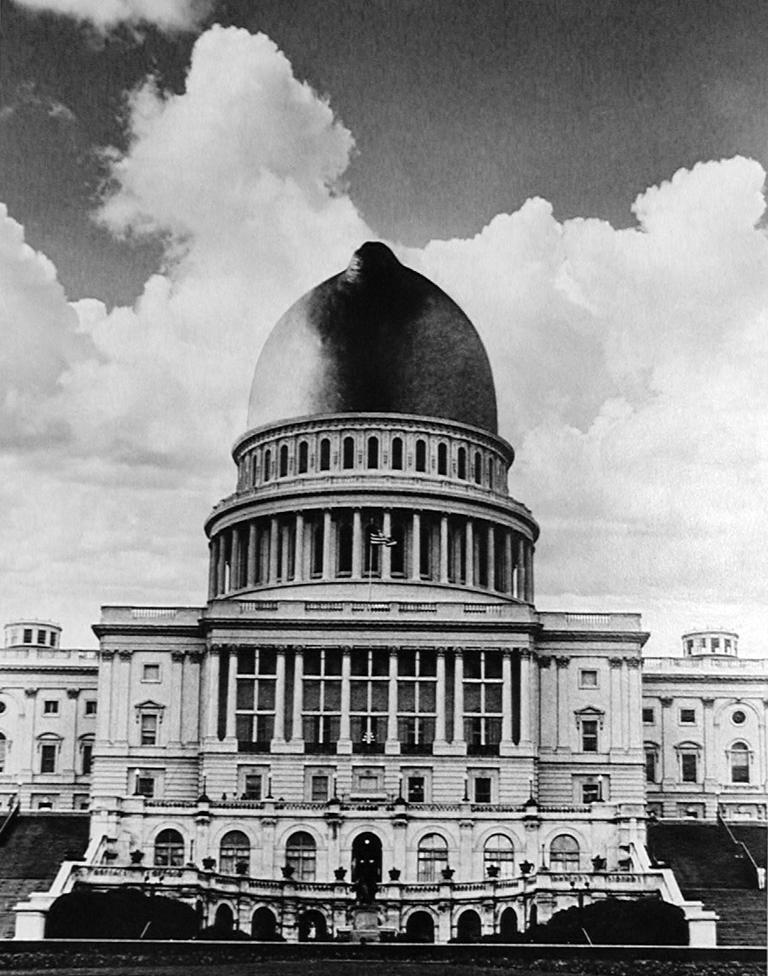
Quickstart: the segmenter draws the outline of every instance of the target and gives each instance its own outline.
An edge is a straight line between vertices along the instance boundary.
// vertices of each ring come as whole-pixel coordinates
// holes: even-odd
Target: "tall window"
[[[503,688],[502,683],[502,657],[500,653],[483,650],[466,650],[464,654],[464,728],[469,754],[496,753],[501,737],[502,707]]]
[[[279,459],[279,473],[280,477],[285,477],[288,473],[288,448],[286,445],[282,445],[280,449]]]
[[[164,829],[157,835],[154,847],[154,865],[161,867],[179,867],[183,865],[184,859],[184,842],[180,833],[173,829]]]
[[[305,649],[303,660],[303,737],[305,741],[305,747],[308,752],[334,752],[340,729],[341,699],[341,652],[339,648],[325,648],[321,649]]]
[[[55,773],[59,748],[60,743],[58,739],[49,738],[47,741],[43,740],[40,744],[40,773]]]
[[[598,734],[599,724],[596,719],[583,719],[581,722],[581,743],[583,752],[598,752]]]
[[[237,657],[236,731],[238,743],[257,743],[259,748],[263,750],[268,749],[274,730],[276,667],[276,653],[274,647],[240,648]]]
[[[419,843],[417,855],[417,881],[422,882],[433,882],[440,879],[440,871],[448,866],[448,846],[446,841],[440,834],[432,833],[424,836]]]
[[[735,783],[750,783],[750,752],[748,746],[743,742],[735,742],[731,748],[730,753],[731,782]]]
[[[7,751],[7,741],[6,736],[2,733],[0,733],[0,773],[5,772],[5,767]]]
[[[152,746],[157,744],[158,716],[156,713],[151,713],[145,712],[140,715],[140,744],[144,746]]]
[[[351,436],[347,436],[343,438],[342,453],[342,464],[344,469],[350,469],[354,468],[354,461],[355,449],[354,438]]]
[[[286,864],[294,869],[293,878],[298,881],[314,881],[316,874],[316,845],[312,836],[305,831],[297,831],[289,837],[286,847]]]
[[[512,840],[504,834],[493,834],[486,842],[484,849],[484,865],[486,875],[489,867],[498,868],[498,877],[514,877],[515,861],[514,846]]]
[[[327,438],[322,438],[320,442],[320,461],[319,466],[320,470],[330,470],[330,440]]]
[[[403,442],[401,437],[394,437],[392,441],[391,450],[391,467],[395,470],[402,470],[403,466]]]
[[[81,764],[81,771],[82,775],[90,775],[92,770],[93,739],[90,738],[81,740],[80,752]]]
[[[386,733],[388,702],[389,651],[384,648],[354,649],[351,659],[351,681],[350,696],[351,730],[354,750],[358,752],[374,751],[379,752],[383,750]]]
[[[436,704],[436,653],[433,649],[401,650],[398,659],[398,734],[403,754],[430,753],[435,736]]]
[[[379,442],[377,437],[372,436],[368,438],[367,447],[367,467],[370,469],[379,468]]]
[[[447,448],[446,444],[441,442],[438,446],[437,459],[438,475],[447,475]]]
[[[426,472],[426,444],[424,440],[418,439],[415,446],[415,466],[417,472]]]
[[[264,481],[266,482],[270,480],[272,476],[272,457],[271,450],[267,449],[264,453],[263,476]]]
[[[679,750],[680,778],[683,783],[694,783],[698,782],[698,750],[694,748],[684,748]]]
[[[341,514],[337,530],[337,575],[342,576],[348,576],[352,573],[353,551],[353,530],[351,518],[348,514],[345,515]]]
[[[571,835],[559,834],[552,840],[550,847],[550,869],[557,871],[578,871],[580,866],[580,850],[578,842]]]
[[[457,454],[457,474],[459,479],[466,480],[466,449],[463,447],[459,447]]]
[[[474,479],[475,483],[480,484],[482,481],[482,457],[479,451],[474,454]]]
[[[647,783],[656,783],[658,776],[658,748],[654,745],[645,745],[645,778]]]
[[[250,843],[247,836],[241,830],[233,830],[225,834],[221,841],[219,859],[219,869],[222,874],[233,874],[238,873],[238,864],[244,864],[250,867]]]

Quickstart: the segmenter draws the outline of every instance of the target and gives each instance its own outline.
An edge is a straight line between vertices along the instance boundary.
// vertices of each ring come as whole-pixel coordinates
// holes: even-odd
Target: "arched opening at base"
[[[406,934],[407,940],[411,942],[434,943],[434,921],[431,915],[424,911],[415,911],[409,917],[406,924]]]
[[[214,924],[215,928],[223,932],[229,932],[233,930],[234,926],[234,916],[231,908],[228,904],[224,903],[217,907],[214,918]]]
[[[509,942],[515,942],[518,938],[518,923],[516,911],[511,907],[507,907],[502,911],[499,922],[499,935],[502,941]]]
[[[327,939],[327,924],[324,915],[320,912],[316,910],[309,910],[298,916],[298,936],[300,942],[323,941]]]
[[[275,916],[269,908],[265,907],[261,907],[256,910],[252,916],[251,929],[251,935],[254,940],[261,941],[275,941],[277,932],[277,925]]]
[[[482,925],[480,917],[476,911],[469,909],[462,912],[459,916],[457,922],[456,937],[458,942],[467,943],[479,942],[482,934]]]

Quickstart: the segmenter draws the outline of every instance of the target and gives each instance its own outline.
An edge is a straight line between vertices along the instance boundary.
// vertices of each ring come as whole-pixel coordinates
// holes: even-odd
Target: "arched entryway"
[[[276,918],[272,911],[266,907],[260,907],[254,913],[252,917],[251,928],[251,934],[253,939],[259,941],[274,941],[276,937]]]
[[[506,907],[501,914],[499,924],[499,934],[502,941],[507,942],[516,942],[518,939],[518,923],[516,911],[511,907]]]
[[[300,942],[323,941],[327,939],[327,926],[325,918],[323,914],[316,910],[309,910],[299,915],[298,920],[298,936]]]
[[[380,839],[374,834],[370,832],[365,832],[358,835],[354,840],[352,844],[351,878],[352,882],[361,882],[369,884],[378,884],[382,877],[382,847]]]
[[[462,912],[459,916],[457,922],[456,937],[458,942],[466,943],[473,942],[479,942],[482,934],[482,926],[480,917],[476,911],[469,909]]]
[[[431,915],[424,911],[415,911],[409,917],[406,924],[406,934],[407,940],[411,942],[434,943],[434,921]]]
[[[231,908],[227,903],[222,903],[217,907],[214,918],[214,924],[215,928],[223,932],[231,932],[234,927],[234,916]]]

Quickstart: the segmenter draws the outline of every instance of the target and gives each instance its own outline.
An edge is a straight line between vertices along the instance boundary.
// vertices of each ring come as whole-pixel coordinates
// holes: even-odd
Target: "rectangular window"
[[[475,777],[474,782],[474,802],[478,804],[490,804],[492,796],[492,781],[490,777]]]
[[[57,746],[53,744],[43,744],[41,747],[41,762],[40,769],[41,773],[54,773],[56,769]]]
[[[25,628],[23,632],[23,644],[32,644],[33,638],[33,630]]]
[[[694,753],[681,753],[681,774],[682,782],[691,783],[697,782],[697,755]]]
[[[156,745],[157,741],[157,736],[158,718],[156,714],[142,714],[140,720],[140,727],[141,733],[140,740],[140,744],[146,746]]]
[[[654,714],[654,709],[650,707],[644,707],[642,710],[642,720],[644,724],[654,724],[655,719]]]
[[[595,720],[583,720],[581,724],[582,742],[582,751],[587,752],[598,752],[598,722]]]
[[[160,664],[144,664],[142,672],[142,682],[160,682]]]
[[[696,713],[694,708],[680,708],[679,718],[680,724],[684,724],[689,725],[696,724]]]
[[[95,716],[97,712],[97,700],[85,700],[85,716]]]
[[[46,641],[46,632],[43,630],[37,630],[37,643],[40,645],[45,645]]]
[[[589,804],[602,801],[600,783],[595,782],[593,783],[584,783],[582,786],[582,804]]]
[[[92,757],[93,745],[90,743],[84,743],[82,747],[82,775],[90,775],[92,768]]]
[[[595,670],[581,670],[579,673],[579,684],[581,688],[598,688],[598,672]]]
[[[647,783],[655,783],[657,778],[657,753],[653,750],[647,750],[645,754],[645,777]]]
[[[262,775],[258,773],[245,773],[243,780],[243,798],[249,800],[261,800],[262,796]]]
[[[135,795],[147,798],[151,798],[154,796],[155,788],[155,782],[154,777],[148,775],[138,774],[136,778],[136,782]]]
[[[59,704],[58,700],[44,700],[43,709],[43,713],[46,715],[57,715],[59,712]]]
[[[425,803],[425,777],[420,775],[412,775],[407,777],[407,783],[406,798],[409,803]]]
[[[55,632],[51,631],[49,635],[49,644],[52,648],[56,646],[56,636],[57,636]]]
[[[315,774],[311,776],[310,783],[311,786],[310,791],[311,795],[310,797],[312,802],[327,802],[329,795],[329,784],[330,782],[328,774]]]

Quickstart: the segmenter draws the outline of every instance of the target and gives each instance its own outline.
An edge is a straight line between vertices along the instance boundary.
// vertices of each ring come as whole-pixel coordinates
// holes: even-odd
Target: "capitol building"
[[[210,551],[206,604],[192,607],[105,606],[98,624],[99,654],[62,651],[57,627],[20,621],[7,627],[2,659],[0,794],[31,809],[90,809],[90,842],[84,861],[64,863],[54,886],[17,907],[17,933],[41,936],[48,905],[76,883],[108,888],[139,877],[196,908],[203,924],[226,920],[258,938],[357,938],[356,903],[365,907],[367,937],[400,936],[442,942],[471,935],[511,935],[584,898],[656,893],[684,909],[694,943],[714,941],[714,914],[682,896],[672,871],[648,857],[646,817],[766,820],[766,663],[738,659],[736,635],[710,631],[685,636],[682,657],[642,660],[645,634],[638,614],[539,612],[535,604],[536,519],[507,489],[515,449],[498,433],[494,376],[473,323],[447,295],[376,242],[358,249],[348,267],[299,299],[276,324],[255,366],[246,432],[234,443],[235,491],[215,505],[204,526]]]

